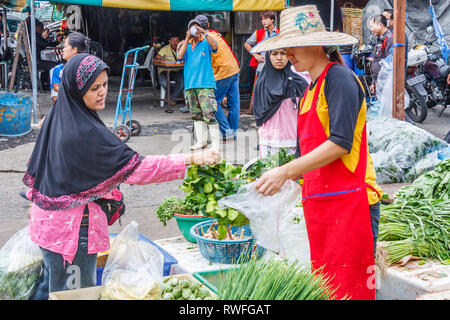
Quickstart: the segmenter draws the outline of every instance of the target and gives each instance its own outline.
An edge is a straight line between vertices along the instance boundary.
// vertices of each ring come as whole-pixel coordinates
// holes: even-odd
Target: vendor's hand
[[[376,88],[374,84],[373,83],[370,87],[370,91],[373,95],[375,92]]]
[[[194,164],[199,165],[211,165],[220,163],[221,159],[221,156],[219,152],[215,150],[214,150],[209,149],[204,151],[196,152],[186,155],[186,165]]]
[[[188,41],[192,36],[191,32],[189,31],[191,30],[187,30],[186,35],[186,41]]]
[[[285,170],[282,165],[282,167],[278,167],[270,170],[266,172],[258,179],[255,187],[258,192],[263,194],[266,196],[271,196],[280,190],[282,186],[287,180],[287,176]]]
[[[258,54],[255,54],[253,55],[254,57],[258,62],[259,63],[264,63],[264,57],[262,55]]]

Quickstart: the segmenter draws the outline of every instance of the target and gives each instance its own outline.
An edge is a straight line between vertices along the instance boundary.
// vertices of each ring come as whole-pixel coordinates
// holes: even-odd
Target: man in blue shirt
[[[60,63],[50,70],[50,80],[51,98],[54,104],[56,102],[58,95],[59,86],[61,82],[62,74],[62,72],[64,68],[64,63]]]
[[[214,93],[216,86],[212,65],[211,54],[217,52],[218,46],[217,42],[201,27],[201,23],[194,19],[189,22],[185,40],[177,54],[178,59],[184,61],[184,84],[186,105],[189,107],[194,123],[194,129],[197,141],[191,148],[193,150],[205,148],[207,144],[208,128],[211,138],[211,148],[218,151],[221,137],[217,120],[215,118],[215,114],[217,110],[217,103]]]

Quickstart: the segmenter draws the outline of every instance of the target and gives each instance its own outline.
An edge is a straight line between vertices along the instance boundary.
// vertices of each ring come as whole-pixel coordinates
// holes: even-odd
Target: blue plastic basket
[[[171,266],[175,264],[178,264],[178,260],[171,255],[166,251],[155,243],[150,240],[139,233],[138,236],[138,240],[142,240],[147,242],[153,245],[163,254],[164,258],[163,272],[163,276],[169,276],[170,274]],[[105,267],[97,267],[97,285],[101,285],[102,276],[104,268]],[[116,233],[112,234],[110,234],[110,238],[114,238],[118,234]]]
[[[241,240],[220,240],[212,239],[201,236],[202,232],[206,233],[210,226],[215,220],[201,222],[191,227],[190,234],[197,240],[197,244],[201,253],[205,259],[214,263],[235,264],[241,262],[245,262],[247,258],[250,258],[255,255],[258,259],[265,253],[266,249],[256,244],[255,238],[248,224],[240,227],[231,226],[231,231],[234,233],[240,234],[242,229],[244,229],[244,236],[248,238]],[[217,225],[212,227],[217,230]]]

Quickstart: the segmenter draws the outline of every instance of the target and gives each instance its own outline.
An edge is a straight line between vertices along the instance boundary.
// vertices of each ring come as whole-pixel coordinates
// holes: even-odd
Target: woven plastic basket
[[[214,263],[233,264],[240,262],[243,262],[255,255],[259,259],[265,253],[266,249],[257,245],[249,225],[238,227],[231,227],[231,231],[234,233],[240,234],[242,229],[244,229],[244,235],[245,239],[241,240],[219,240],[207,238],[202,236],[202,229],[205,234],[214,221],[214,220],[199,223],[191,227],[191,236],[197,240],[197,244],[201,253],[205,259]],[[217,230],[217,225],[212,227]]]

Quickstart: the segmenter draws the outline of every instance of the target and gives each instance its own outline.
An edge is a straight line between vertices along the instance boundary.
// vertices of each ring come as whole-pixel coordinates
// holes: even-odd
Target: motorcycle
[[[372,55],[373,49],[371,45],[367,44],[363,44],[359,46],[353,46],[351,56],[351,58],[354,62],[357,68],[363,71],[362,75],[359,76],[365,90],[365,94],[369,97],[369,101],[372,101],[373,96],[370,90],[370,85],[372,82],[373,76],[371,67],[371,63],[373,59]]]
[[[436,37],[430,39],[430,35],[433,34],[433,27],[428,27],[426,31],[427,38],[423,44],[416,45],[408,54],[408,63],[406,73],[406,81],[405,88],[410,96],[411,101],[409,106],[405,110],[406,114],[415,122],[422,122],[427,118],[428,108],[433,108],[439,105],[443,106],[442,110],[438,113],[440,117],[450,103],[450,89],[447,83],[447,77],[450,72],[450,66],[446,64],[444,60],[432,53],[430,49],[433,44],[438,38]],[[414,32],[411,36],[412,38],[415,34]]]

